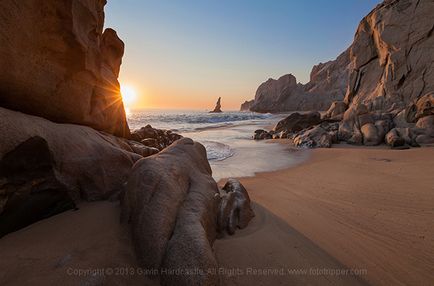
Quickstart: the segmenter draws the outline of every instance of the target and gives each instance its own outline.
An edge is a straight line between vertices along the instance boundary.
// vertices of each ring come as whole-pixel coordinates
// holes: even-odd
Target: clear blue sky
[[[151,107],[184,108],[188,107],[203,109],[212,107],[218,96],[223,96],[223,108],[236,109],[242,101],[253,98],[259,84],[271,77],[276,78],[287,73],[293,73],[300,82],[307,83],[312,65],[333,59],[346,49],[352,41],[357,26],[360,20],[381,1],[377,0],[263,0],[259,1],[251,0],[109,0],[106,9],[106,27],[113,27],[126,44],[126,51],[121,71],[121,83],[135,87],[139,95],[136,105]]]

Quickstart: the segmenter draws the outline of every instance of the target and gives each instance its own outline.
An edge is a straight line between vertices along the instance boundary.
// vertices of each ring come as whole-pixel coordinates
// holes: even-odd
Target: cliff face
[[[326,96],[318,101],[323,102],[331,96],[341,95],[344,80],[348,80],[344,101],[334,101],[323,118],[323,122],[314,129],[291,135],[299,146],[327,146],[342,141],[353,144],[374,145],[385,143],[394,148],[406,148],[434,143],[434,10],[434,0],[387,0],[380,4],[360,22],[352,46],[335,61],[315,66],[312,71],[311,82],[304,87],[306,91],[314,93],[324,92]],[[300,98],[280,91],[286,88],[273,90],[259,101],[255,98],[254,111],[269,111],[292,110],[285,100],[298,100],[299,110],[313,109],[311,103]],[[301,87],[293,85],[294,79],[291,84],[283,83],[291,90],[298,91]],[[277,135],[268,133],[268,137],[277,136],[286,138],[287,133]],[[337,73],[323,72],[324,68]],[[326,138],[328,143],[321,144]],[[276,96],[276,94],[281,94],[284,98]],[[262,104],[273,102],[273,105]],[[262,93],[261,86],[258,92]]]
[[[117,79],[124,50],[124,45],[114,30],[107,29],[103,32],[105,0],[69,0],[65,1],[43,0],[2,0],[0,6],[0,106],[43,117],[56,122],[86,125],[120,136],[130,136]]]
[[[388,0],[379,5],[368,15],[362,20],[357,30],[351,50],[350,78],[345,99],[346,103],[353,104],[363,103],[375,110],[401,109],[406,107],[417,99],[434,90],[434,24],[433,20],[434,12],[434,1]]]
[[[355,35],[353,44],[334,61],[314,66],[312,70],[310,82],[303,86],[295,85],[293,81],[268,81],[259,87],[255,97],[255,102],[252,107],[252,111],[267,112],[302,110],[326,110],[332,101],[345,99],[345,103],[349,105],[362,103],[367,105],[370,110],[391,110],[402,109],[418,99],[434,90],[434,24],[432,20],[434,11],[434,2],[426,0],[417,1],[407,0],[387,0],[378,6],[361,21]]]
[[[301,110],[326,110],[334,100],[343,100],[345,93],[348,79],[349,49],[343,53],[334,61],[330,61],[326,63],[321,63],[313,67],[310,77],[310,82],[305,85],[298,83],[295,77],[291,74],[285,75],[277,80],[270,79],[259,86],[253,102],[250,107],[250,110],[258,112],[279,112]]]

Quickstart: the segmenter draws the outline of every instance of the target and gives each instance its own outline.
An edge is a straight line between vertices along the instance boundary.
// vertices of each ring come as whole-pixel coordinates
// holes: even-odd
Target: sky
[[[126,105],[131,108],[189,109],[206,110],[213,109],[218,97],[222,97],[222,110],[238,110],[242,102],[254,98],[257,87],[269,78],[277,78],[288,73],[294,74],[299,82],[306,83],[313,65],[334,59],[350,45],[359,22],[367,14],[381,1],[376,0],[183,0],[109,0],[105,10],[105,26],[114,28],[126,46],[120,76],[120,82],[128,97]]]

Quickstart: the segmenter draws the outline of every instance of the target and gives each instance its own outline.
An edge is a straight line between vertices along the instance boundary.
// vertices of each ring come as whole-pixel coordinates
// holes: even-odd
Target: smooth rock
[[[303,114],[296,112],[290,115],[277,123],[273,130],[275,132],[281,132],[283,131],[289,133],[300,131],[318,124],[321,122],[321,117],[320,113],[316,112],[309,112]]]
[[[251,202],[247,191],[239,181],[235,179],[229,179],[222,189],[221,194],[220,212],[218,218],[218,229],[220,233],[226,232],[231,235],[234,234],[237,228],[242,229],[246,227],[250,221],[255,215],[251,207]]]
[[[118,78],[119,70],[124,50],[124,44],[113,29],[104,29],[104,8],[106,0],[73,0],[67,1],[45,0],[1,0],[0,5],[0,31],[0,106],[45,118],[55,122],[86,125],[125,138],[130,134],[120,93]]]
[[[299,133],[299,134],[295,136],[294,141],[295,146],[299,147],[308,148],[316,148],[314,147],[323,148],[330,148],[333,142],[332,135],[319,125],[318,125],[316,126]]]
[[[368,123],[368,124],[363,125],[361,129],[361,132],[363,136],[363,144],[367,146],[372,146],[379,145],[383,140],[383,138],[379,136],[377,127],[372,123]]]
[[[129,222],[138,259],[142,267],[150,269],[212,269],[218,266],[211,247],[217,235],[217,219],[220,201],[219,191],[216,183],[213,178],[204,147],[188,138],[184,138],[176,142],[158,154],[138,161],[134,166],[129,177],[122,202],[122,222]],[[182,274],[174,276],[169,274],[161,276],[162,285],[218,285],[218,277],[205,271],[204,275],[194,275]]]
[[[15,218],[16,224],[9,224],[8,229],[17,229],[27,223],[49,216],[65,209],[71,199],[74,203],[84,200],[91,201],[107,199],[117,192],[121,190],[135,161],[143,157],[134,153],[125,140],[95,130],[89,127],[67,124],[57,124],[42,118],[0,108],[0,131],[2,138],[0,145],[0,163],[2,171],[0,173],[0,194],[3,210],[9,210],[4,215],[0,213],[0,221],[4,222],[12,213]]]

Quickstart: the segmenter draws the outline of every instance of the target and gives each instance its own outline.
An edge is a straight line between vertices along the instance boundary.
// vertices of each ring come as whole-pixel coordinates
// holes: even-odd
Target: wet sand
[[[216,242],[215,249],[221,267],[230,268],[277,269],[284,268],[304,270],[309,272],[283,275],[250,275],[242,274],[223,277],[224,285],[358,285],[363,282],[373,285],[432,285],[434,278],[434,193],[434,148],[425,148],[397,151],[381,148],[368,148],[337,146],[331,149],[315,149],[306,163],[285,170],[258,174],[254,177],[241,179],[255,204],[256,216],[248,227],[235,235]],[[330,275],[324,272],[342,268],[353,269],[357,274]],[[327,269],[320,275],[314,270],[318,268]]]

